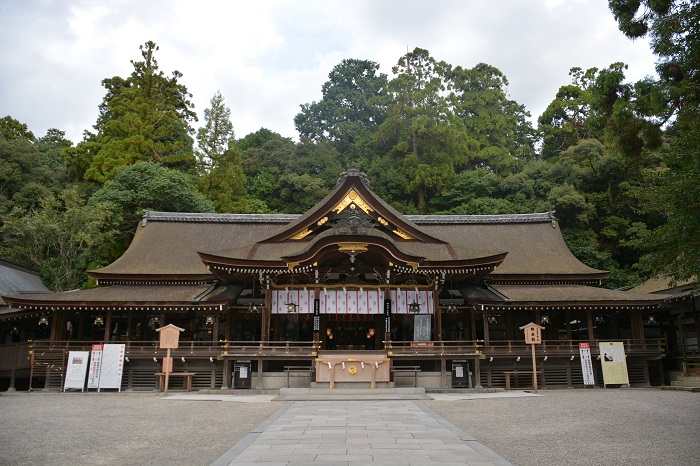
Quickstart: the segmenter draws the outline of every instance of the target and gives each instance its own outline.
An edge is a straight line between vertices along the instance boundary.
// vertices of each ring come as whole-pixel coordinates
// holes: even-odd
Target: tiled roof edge
[[[549,212],[521,214],[476,215],[407,215],[406,217],[418,225],[423,224],[488,224],[511,223],[538,223],[551,222],[553,227],[557,225],[553,210]]]
[[[141,225],[144,226],[150,221],[171,222],[190,222],[213,223],[273,223],[286,224],[298,218],[299,214],[228,214],[206,213],[191,213],[169,212],[145,211]]]
[[[272,223],[285,224],[293,221],[301,216],[297,214],[229,214],[207,213],[189,213],[146,211],[143,217],[142,225],[144,226],[150,221],[173,222],[229,223]],[[538,223],[551,222],[553,227],[557,224],[553,212],[544,212],[542,213],[514,214],[482,215],[406,215],[405,217],[418,225],[439,224],[488,224],[511,223]]]

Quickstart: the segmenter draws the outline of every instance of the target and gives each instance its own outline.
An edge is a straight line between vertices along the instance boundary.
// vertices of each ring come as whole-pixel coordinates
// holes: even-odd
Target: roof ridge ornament
[[[367,188],[371,189],[370,181],[366,173],[361,171],[361,165],[356,162],[352,162],[346,165],[346,171],[341,173],[339,178],[336,183],[336,187],[340,185],[346,178],[351,177],[359,177],[361,181]]]

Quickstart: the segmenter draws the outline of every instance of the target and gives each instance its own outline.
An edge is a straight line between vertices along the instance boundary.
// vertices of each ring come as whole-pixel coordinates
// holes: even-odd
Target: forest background
[[[110,263],[125,251],[144,210],[235,213],[303,213],[327,194],[348,164],[360,164],[375,192],[404,214],[503,214],[554,211],[570,249],[587,265],[612,272],[605,287],[628,288],[655,274],[687,281],[700,273],[700,5],[690,0],[609,0],[610,8],[622,31],[631,38],[649,36],[657,61],[657,76],[627,83],[624,63],[589,69],[574,68],[534,127],[524,106],[508,98],[508,78],[494,66],[482,62],[470,68],[445,63],[419,47],[398,58],[390,79],[372,60],[344,59],[331,70],[319,101],[302,104],[294,122],[300,138],[296,142],[264,128],[239,138],[235,133],[224,97],[216,92],[202,115],[202,126],[196,131],[192,128],[198,117],[181,73],[160,71],[157,60],[158,46],[149,40],[141,48],[130,76],[103,79],[105,93],[96,123],[76,146],[65,138],[63,130],[51,129],[41,138],[11,116],[0,118],[0,257],[38,269],[49,288],[59,291],[92,286],[84,272]]]

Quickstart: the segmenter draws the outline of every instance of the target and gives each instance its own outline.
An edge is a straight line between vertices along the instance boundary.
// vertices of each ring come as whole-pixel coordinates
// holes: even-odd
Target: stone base
[[[396,395],[425,394],[425,389],[420,387],[416,388],[411,387],[403,388],[399,388],[387,387],[371,389],[368,387],[364,388],[356,386],[352,387],[337,387],[332,389],[327,387],[299,388],[281,388],[278,393],[283,396],[290,395],[356,395],[371,394]]]

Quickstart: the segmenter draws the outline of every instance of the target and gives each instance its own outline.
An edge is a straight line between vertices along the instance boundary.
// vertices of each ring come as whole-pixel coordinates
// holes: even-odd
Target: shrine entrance
[[[350,315],[342,316],[329,315],[321,317],[321,333],[322,348],[328,350],[356,351],[373,350],[383,348],[383,317],[375,315]]]

